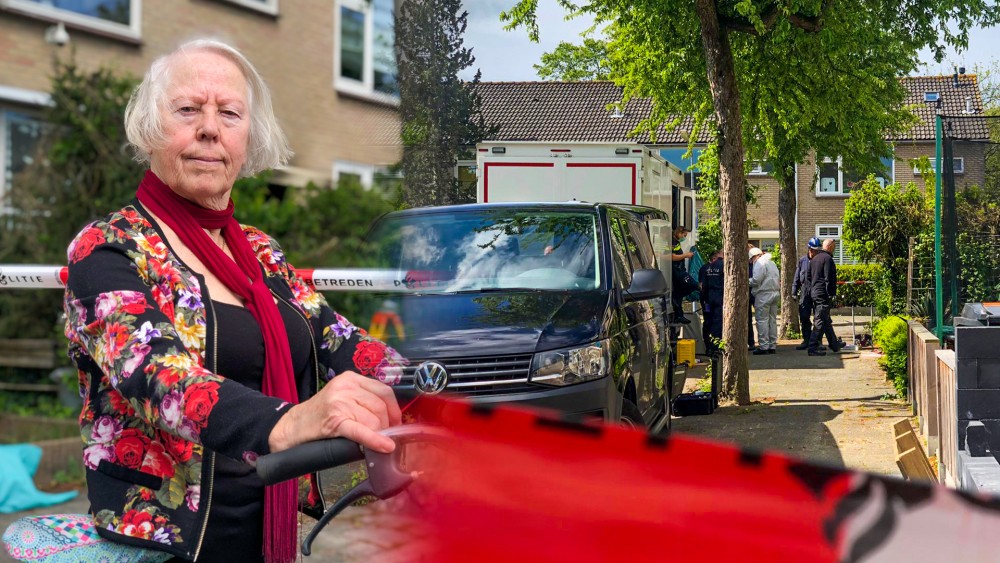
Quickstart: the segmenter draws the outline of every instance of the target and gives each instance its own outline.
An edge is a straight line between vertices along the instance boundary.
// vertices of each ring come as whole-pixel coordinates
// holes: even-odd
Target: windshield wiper
[[[530,292],[537,293],[539,292],[556,291],[567,291],[564,289],[547,289],[527,287],[484,287],[486,288],[468,289],[457,290],[450,293],[459,294],[488,293]]]

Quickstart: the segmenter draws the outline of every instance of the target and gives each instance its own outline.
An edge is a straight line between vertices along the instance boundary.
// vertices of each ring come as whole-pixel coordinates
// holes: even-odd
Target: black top
[[[198,561],[263,561],[262,549],[264,510],[264,486],[252,467],[242,461],[216,454],[214,488],[205,538]],[[249,310],[243,307],[212,301],[219,333],[217,373],[256,391],[261,391],[262,386],[265,352],[262,331]],[[309,330],[299,313],[283,302],[278,302],[278,308],[286,328],[295,373],[300,375],[310,370],[311,338]]]
[[[716,260],[703,266],[702,283],[706,301],[716,305],[721,306],[723,298],[724,284],[724,263],[722,258],[717,258]]]
[[[836,285],[837,279],[835,263],[831,255],[824,250],[819,250],[812,258],[809,263],[809,276],[811,291],[811,297],[815,300],[831,300],[836,294]]]

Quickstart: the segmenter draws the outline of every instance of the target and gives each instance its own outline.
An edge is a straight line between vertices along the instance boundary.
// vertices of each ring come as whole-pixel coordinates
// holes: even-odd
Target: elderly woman
[[[286,163],[291,153],[273,114],[269,92],[253,66],[235,49],[215,41],[194,41],[155,61],[131,98],[125,117],[128,136],[140,160],[150,165],[131,204],[84,228],[68,248],[69,276],[65,297],[70,354],[79,369],[85,401],[80,419],[91,508],[100,534],[113,540],[160,550],[189,561],[287,561],[295,558],[297,487],[294,481],[265,488],[251,469],[257,456],[313,440],[343,436],[379,451],[392,451],[393,442],[376,431],[400,422],[400,410],[387,383],[398,381],[402,358],[339,315],[297,276],[276,243],[261,231],[237,224],[230,196],[235,179]],[[319,504],[314,478],[306,507]]]

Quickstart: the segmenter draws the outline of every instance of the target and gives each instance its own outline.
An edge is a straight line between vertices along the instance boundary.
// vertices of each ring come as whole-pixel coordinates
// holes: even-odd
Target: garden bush
[[[837,267],[838,282],[868,281],[873,283],[859,284],[848,283],[837,286],[837,301],[842,306],[850,306],[867,307],[875,305],[879,283],[882,278],[882,267],[877,264],[860,264],[856,265],[842,265]]]
[[[876,346],[881,349],[884,355],[879,361],[879,365],[885,370],[887,379],[891,380],[899,397],[906,397],[908,385],[907,361],[908,326],[904,317],[898,316],[889,316],[880,320],[873,329],[873,339]]]

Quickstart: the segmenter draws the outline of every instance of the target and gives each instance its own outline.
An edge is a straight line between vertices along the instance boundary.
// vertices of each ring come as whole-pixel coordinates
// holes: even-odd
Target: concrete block
[[[957,404],[957,414],[959,419],[972,420],[1000,418],[1000,389],[959,389],[956,394]]]
[[[1000,339],[1000,326],[983,326],[981,327],[956,327],[955,334],[955,348],[957,359],[969,358],[978,359],[988,358],[993,359],[1000,359],[1000,348],[997,344]]]
[[[959,451],[957,459],[959,483],[960,488],[969,492],[990,494],[995,495],[1000,494],[1000,464],[993,456],[983,457],[973,457],[964,452]]]
[[[973,457],[983,457],[989,455],[990,447],[990,434],[985,425],[980,421],[971,421],[967,427],[964,445],[964,450]]]
[[[983,359],[977,361],[978,365],[978,388],[983,389],[1000,389],[1000,360],[996,359]]]
[[[960,389],[975,389],[979,388],[979,360],[972,358],[959,358],[956,363],[956,373],[957,387]]]

